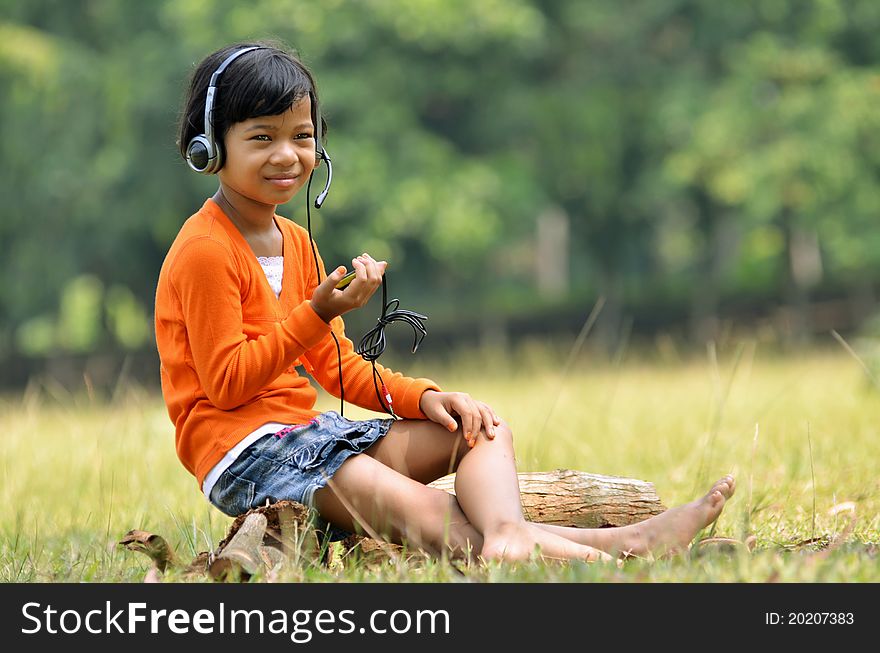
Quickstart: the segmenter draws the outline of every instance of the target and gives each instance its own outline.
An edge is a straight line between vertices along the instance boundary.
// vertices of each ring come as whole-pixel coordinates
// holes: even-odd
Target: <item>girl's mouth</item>
[[[267,177],[266,179],[273,185],[280,188],[289,188],[296,184],[298,180],[298,176],[281,176],[279,177]]]

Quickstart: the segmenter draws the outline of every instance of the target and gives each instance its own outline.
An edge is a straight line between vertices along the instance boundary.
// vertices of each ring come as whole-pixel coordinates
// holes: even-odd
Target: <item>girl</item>
[[[511,560],[528,558],[538,546],[542,556],[562,559],[611,560],[613,556],[658,553],[685,548],[698,531],[715,520],[734,490],[733,477],[723,477],[702,498],[635,525],[605,529],[580,529],[528,523],[522,514],[511,430],[488,405],[460,392],[445,392],[429,379],[410,378],[376,365],[398,419],[349,420],[332,411],[320,414],[313,409],[317,393],[296,369],[300,365],[328,391],[376,412],[386,408],[374,387],[372,370],[345,336],[342,314],[363,306],[378,288],[387,264],[364,253],[351,260],[356,277],[342,291],[336,287],[347,271],[342,265],[327,274],[306,230],[276,214],[276,207],[293,199],[323,160],[330,165],[321,137],[323,125],[314,78],[295,55],[275,43],[241,43],[214,52],[196,67],[186,98],[179,133],[180,152],[195,171],[218,174],[219,190],[182,226],[162,266],[156,295],[155,322],[164,399],[176,428],[177,454],[212,504],[231,517],[270,501],[288,499],[308,505],[338,530],[371,529],[398,543],[406,540],[430,551]],[[456,470],[455,496],[424,484]]]

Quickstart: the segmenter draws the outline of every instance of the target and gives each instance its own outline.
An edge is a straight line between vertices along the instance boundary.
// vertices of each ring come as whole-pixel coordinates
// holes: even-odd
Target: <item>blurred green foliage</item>
[[[181,162],[173,139],[181,94],[195,61],[230,41],[275,37],[295,47],[317,76],[330,129],[328,147],[336,168],[333,189],[313,228],[326,262],[344,262],[363,250],[388,260],[392,293],[413,308],[431,313],[433,324],[468,328],[543,311],[545,325],[571,313],[582,319],[599,294],[608,299],[603,316],[609,332],[619,331],[626,308],[675,305],[696,338],[712,336],[713,320],[728,300],[755,300],[792,306],[796,333],[810,331],[808,304],[816,296],[854,297],[869,304],[880,275],[880,230],[875,228],[880,202],[880,4],[872,0],[753,0],[731,3],[708,0],[362,0],[157,1],[153,2],[4,0],[0,12],[0,275],[0,355],[149,349],[154,284],[165,252],[181,224],[215,188],[216,180],[195,175]],[[563,235],[540,243],[540,222],[563,215]],[[301,194],[279,212],[305,225],[305,199]]]

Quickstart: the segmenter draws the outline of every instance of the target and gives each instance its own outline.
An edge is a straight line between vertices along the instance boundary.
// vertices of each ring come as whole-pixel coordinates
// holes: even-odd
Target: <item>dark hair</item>
[[[232,124],[256,117],[281,114],[306,95],[310,95],[313,125],[315,123],[319,105],[316,85],[312,74],[295,53],[276,42],[257,41],[232,44],[216,51],[204,58],[193,71],[179,121],[177,147],[185,159],[187,146],[192,138],[205,132],[204,115],[208,85],[213,72],[235,51],[250,46],[257,46],[261,48],[247,53],[232,62],[220,76],[216,92],[213,113],[214,140],[224,156],[223,139]],[[326,123],[321,116],[321,135],[326,134]]]

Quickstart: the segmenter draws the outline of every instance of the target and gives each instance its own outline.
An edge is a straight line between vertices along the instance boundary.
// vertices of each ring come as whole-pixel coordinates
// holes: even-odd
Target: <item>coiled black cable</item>
[[[355,351],[372,364],[374,389],[380,404],[392,417],[397,418],[392,406],[391,398],[376,366],[376,361],[385,350],[387,342],[384,329],[393,322],[400,321],[408,324],[412,327],[414,337],[412,349],[412,354],[416,352],[427,332],[423,322],[427,316],[405,309],[399,309],[400,302],[397,298],[387,301],[387,284],[386,277],[383,273],[382,284],[382,310],[376,325],[363,336]],[[384,394],[384,401],[379,389],[380,383]]]
[[[414,338],[411,353],[416,352],[423,339],[428,334],[423,322],[427,316],[408,310],[398,308],[400,303],[397,298],[387,301],[387,282],[383,274],[382,285],[382,312],[377,322],[377,326],[367,332],[361,340],[356,351],[367,361],[375,361],[385,350],[386,346],[385,327],[396,321],[402,321],[412,326]],[[393,306],[395,310],[389,310]]]

